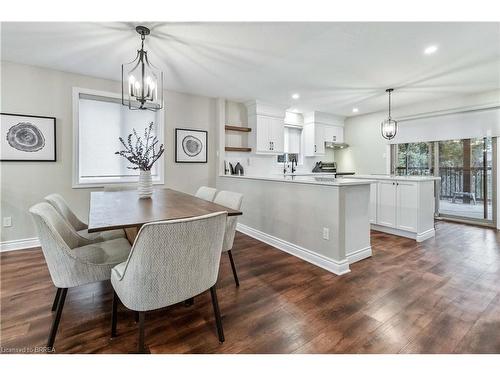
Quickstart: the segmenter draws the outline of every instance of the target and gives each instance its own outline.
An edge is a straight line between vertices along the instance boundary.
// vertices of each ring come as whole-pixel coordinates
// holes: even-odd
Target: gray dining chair
[[[47,195],[44,199],[54,207],[69,223],[75,230],[79,236],[91,243],[105,241],[125,237],[125,232],[121,229],[92,233],[88,233],[88,225],[77,217],[75,213],[71,209],[63,197],[59,194],[54,194]]]
[[[56,299],[53,304],[57,307],[50,331],[47,346],[52,349],[54,343],[67,293],[69,288],[110,279],[112,268],[126,260],[129,254],[131,247],[127,239],[121,238],[89,244],[80,237],[73,227],[53,206],[46,202],[42,202],[31,207],[29,211],[32,215],[52,281],[57,289]]]
[[[206,186],[201,186],[197,191],[195,194],[196,197],[212,202],[217,192],[217,189],[208,187]]]
[[[227,253],[229,257],[234,278],[237,288],[239,285],[239,281],[234,261],[231,250],[233,246],[235,235],[238,216],[227,217],[226,227],[223,246],[223,251]],[[243,195],[239,193],[227,191],[219,191],[215,197],[213,202],[220,205],[236,210],[240,210],[242,203]]]
[[[111,282],[115,291],[113,299],[111,336],[116,337],[118,299],[128,309],[139,312],[139,337],[138,352],[144,352],[144,332],[145,312],[162,308],[178,303],[210,289],[217,329],[220,343],[224,341],[224,336],[216,292],[216,284],[224,235],[227,212],[219,212],[192,218],[149,223],[142,226],[135,241],[127,261],[115,266],[112,271]]]

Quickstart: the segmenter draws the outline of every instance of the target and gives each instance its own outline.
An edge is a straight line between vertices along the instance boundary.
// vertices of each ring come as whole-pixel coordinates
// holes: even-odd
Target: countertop
[[[290,183],[312,184],[317,185],[339,186],[360,185],[365,185],[376,181],[374,180],[364,179],[338,178],[333,178],[333,176],[325,173],[319,173],[317,174],[312,174],[304,175],[300,174],[294,175],[285,175],[281,174],[261,176],[245,175],[241,176],[235,175],[221,175],[218,177],[239,179],[258,180],[263,180]]]
[[[440,180],[440,177],[432,176],[400,176],[379,174],[367,175],[357,174],[349,177],[349,179],[362,179],[383,180],[406,181],[413,181],[417,182],[430,181]]]
[[[348,178],[349,179],[363,179],[382,180],[405,181],[417,181],[415,182],[440,180],[440,177],[430,176],[401,176],[381,174],[366,174],[368,175],[360,174],[356,174],[354,175],[350,175],[345,177],[341,176],[337,177],[340,179]],[[332,177],[336,174],[332,173],[321,172],[317,173],[302,173],[300,172],[293,175],[298,176],[317,176]],[[292,174],[287,173],[286,176],[291,176]]]

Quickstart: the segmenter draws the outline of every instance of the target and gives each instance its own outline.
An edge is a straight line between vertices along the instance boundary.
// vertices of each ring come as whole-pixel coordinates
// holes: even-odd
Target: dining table
[[[151,198],[140,198],[137,190],[108,191],[91,192],[90,199],[88,233],[119,229],[124,229],[131,244],[141,226],[150,222],[173,220],[194,217],[224,211],[230,216],[242,215],[241,211],[232,209],[173,189],[166,188],[154,190]]]

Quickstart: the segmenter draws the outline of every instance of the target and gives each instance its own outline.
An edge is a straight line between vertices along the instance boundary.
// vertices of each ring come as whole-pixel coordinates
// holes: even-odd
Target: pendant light
[[[133,110],[139,109],[157,111],[163,108],[163,72],[156,68],[149,62],[147,53],[144,49],[144,43],[146,36],[150,34],[150,30],[144,26],[137,26],[136,29],[141,38],[141,49],[137,51],[137,56],[131,63],[122,64],[122,104]]]
[[[393,139],[396,135],[397,134],[398,126],[397,121],[393,120],[391,117],[391,93],[395,90],[391,88],[390,88],[385,91],[388,93],[389,97],[389,107],[388,118],[381,123],[381,131],[383,138],[389,140]]]

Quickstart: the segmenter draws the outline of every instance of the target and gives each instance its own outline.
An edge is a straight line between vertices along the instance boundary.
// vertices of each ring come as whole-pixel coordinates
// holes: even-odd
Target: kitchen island
[[[339,275],[350,272],[350,264],[371,256],[369,211],[370,195],[370,184],[375,181],[367,179],[362,180],[349,178],[335,179],[330,176],[287,176],[279,175],[257,176],[240,176],[222,175],[217,178],[217,189],[234,191],[244,194],[242,210],[245,214],[239,218],[237,230]]]
[[[372,229],[413,239],[419,242],[435,236],[434,221],[435,205],[436,199],[435,182],[441,180],[437,176],[405,176],[383,175],[357,175],[349,176],[349,180],[370,181],[370,221]]]

